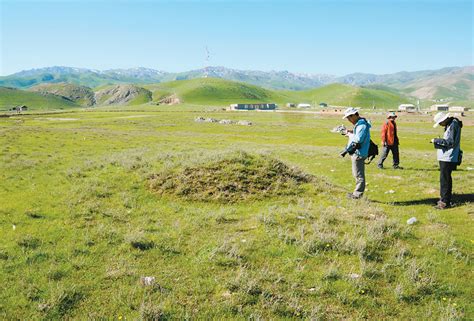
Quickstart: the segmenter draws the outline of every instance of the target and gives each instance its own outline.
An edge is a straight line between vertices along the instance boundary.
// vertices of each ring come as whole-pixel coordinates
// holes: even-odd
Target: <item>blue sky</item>
[[[205,67],[205,46],[211,51],[210,65],[240,69],[277,70],[306,73],[323,73],[339,75],[355,72],[386,73],[469,65],[473,65],[473,1],[450,0],[414,1],[397,0],[333,1],[236,1],[227,0],[213,1],[113,1],[109,0],[83,1],[42,1],[0,0],[0,76],[26,69],[57,65],[100,69],[125,68],[142,66],[167,71],[183,71]]]

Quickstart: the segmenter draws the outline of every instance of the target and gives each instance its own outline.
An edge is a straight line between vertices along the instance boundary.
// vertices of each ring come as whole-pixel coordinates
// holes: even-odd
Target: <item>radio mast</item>
[[[210,53],[207,45],[205,48],[205,63],[204,74],[204,78],[208,78],[209,74],[209,69]]]

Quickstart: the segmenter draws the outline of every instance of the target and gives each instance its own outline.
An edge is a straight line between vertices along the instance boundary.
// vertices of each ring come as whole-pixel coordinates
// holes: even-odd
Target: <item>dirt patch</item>
[[[280,161],[264,155],[254,155],[242,152],[230,155],[219,161],[207,163],[192,167],[170,170],[151,175],[150,180],[150,188],[160,194],[174,195],[188,200],[233,202],[282,195],[294,195],[302,192],[303,184],[311,182],[313,177],[293,167],[287,165]]]

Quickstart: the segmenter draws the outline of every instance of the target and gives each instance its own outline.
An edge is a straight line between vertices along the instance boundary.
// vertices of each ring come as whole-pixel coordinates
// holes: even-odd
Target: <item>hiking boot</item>
[[[394,169],[400,169],[400,170],[404,168],[398,165],[394,165],[393,168]]]
[[[384,169],[383,165],[377,165],[378,169]]]
[[[362,196],[363,195],[357,196],[352,193],[347,193],[347,198],[350,199],[360,199]]]
[[[435,206],[436,209],[443,210],[447,208],[449,208],[449,204],[446,203],[440,200],[436,203],[438,204]]]

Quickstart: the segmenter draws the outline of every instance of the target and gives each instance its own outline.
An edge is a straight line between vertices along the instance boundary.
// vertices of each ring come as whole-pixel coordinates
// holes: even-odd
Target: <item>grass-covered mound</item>
[[[206,163],[200,165],[165,171],[152,175],[150,185],[153,190],[161,194],[175,195],[189,200],[206,201],[218,201],[231,202],[283,195],[292,195],[302,191],[302,184],[312,181],[312,176],[303,172],[269,156],[257,155],[242,152],[233,154],[218,161]]]

